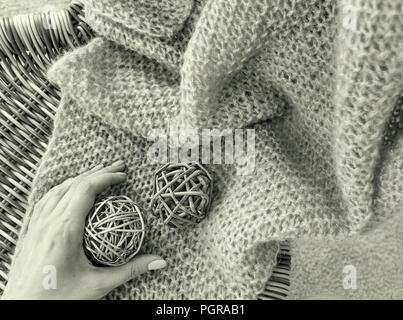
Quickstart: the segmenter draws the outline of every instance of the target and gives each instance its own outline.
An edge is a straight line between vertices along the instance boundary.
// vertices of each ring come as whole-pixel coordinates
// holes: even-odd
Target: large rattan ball
[[[212,186],[213,182],[210,174],[200,163],[192,163],[190,164],[167,164],[155,172],[153,184],[154,194],[151,203],[151,208],[154,214],[162,219],[164,223],[177,228],[182,228],[191,225],[197,224],[205,218],[209,209],[212,197]]]
[[[145,228],[141,210],[130,198],[123,196],[112,196],[96,202],[87,219],[84,236],[84,250],[88,258],[96,265],[116,266],[125,264],[135,256],[139,251],[143,241]]]

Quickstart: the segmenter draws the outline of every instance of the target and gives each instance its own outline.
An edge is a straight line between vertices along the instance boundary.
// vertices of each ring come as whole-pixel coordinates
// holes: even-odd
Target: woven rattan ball
[[[140,251],[144,236],[144,221],[140,209],[130,198],[123,196],[112,196],[96,202],[87,219],[84,236],[84,250],[88,258],[96,265],[118,266],[124,264],[133,258]]]
[[[213,182],[210,174],[203,166],[197,163],[189,164],[167,164],[155,172],[153,183],[154,193],[151,203],[151,208],[154,214],[162,219],[164,223],[177,228],[182,228],[191,225],[197,224],[206,217],[211,202],[212,194],[212,186]]]

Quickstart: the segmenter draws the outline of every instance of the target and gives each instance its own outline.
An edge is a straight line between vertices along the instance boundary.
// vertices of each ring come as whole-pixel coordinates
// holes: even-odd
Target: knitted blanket
[[[122,158],[128,166],[128,182],[108,190],[109,194],[125,194],[147,209],[152,195],[152,175],[159,165],[150,163],[146,155],[152,143],[148,138],[152,129],[168,130],[174,121],[180,128],[253,129],[255,133],[254,171],[242,176],[232,164],[212,164],[207,166],[215,181],[214,199],[207,219],[195,227],[178,230],[164,225],[150,213],[146,213],[148,227],[143,252],[161,254],[168,262],[167,269],[139,277],[110,293],[109,298],[156,299],[254,299],[263,288],[275,263],[280,241],[286,238],[313,248],[319,243],[336,243],[350,247],[362,232],[370,233],[383,227],[385,221],[402,213],[398,210],[403,194],[403,140],[401,126],[401,96],[403,88],[403,2],[399,0],[344,0],[336,1],[314,0],[259,0],[239,1],[209,0],[137,0],[86,0],[86,19],[98,36],[87,45],[66,54],[50,68],[48,77],[62,89],[62,100],[56,118],[52,138],[40,166],[29,201],[31,206],[53,186],[98,163],[109,163]],[[337,255],[317,266],[317,277],[333,262],[341,257]],[[304,270],[304,259],[298,259],[293,270]],[[27,213],[23,237],[30,217]],[[398,250],[393,250],[393,257],[399,259]],[[363,297],[371,288],[362,288]]]

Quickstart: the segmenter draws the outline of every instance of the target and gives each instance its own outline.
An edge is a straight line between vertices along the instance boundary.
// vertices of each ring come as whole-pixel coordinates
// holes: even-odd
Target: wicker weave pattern
[[[85,44],[92,36],[92,32],[83,19],[83,9],[80,3],[72,2],[68,9],[49,14],[33,14],[8,17],[0,19],[0,200],[0,292],[4,287],[10,265],[12,255],[26,207],[26,203],[38,162],[46,148],[49,136],[52,130],[52,125],[55,112],[60,99],[59,90],[48,81],[45,76],[45,71],[47,67],[55,58],[66,50]]]
[[[24,215],[31,186],[38,164],[46,148],[49,136],[52,130],[54,116],[60,100],[60,90],[50,83],[45,76],[45,71],[49,64],[65,51],[86,44],[93,36],[93,32],[85,22],[83,5],[73,0],[68,9],[49,15],[43,14],[32,14],[0,19],[0,295],[6,284],[12,256]],[[259,299],[284,299],[288,293],[290,264],[289,245],[286,241],[282,245],[277,265],[273,271],[273,275],[269,280],[265,290],[259,295]],[[45,27],[44,21],[50,21],[55,25],[55,29]]]
[[[286,241],[280,244],[280,249],[279,253],[277,257],[277,264],[273,269],[272,274],[270,278],[267,282],[264,290],[258,296],[258,300],[282,300],[287,298],[289,290],[290,284],[290,272],[291,262],[290,247],[289,243]]]

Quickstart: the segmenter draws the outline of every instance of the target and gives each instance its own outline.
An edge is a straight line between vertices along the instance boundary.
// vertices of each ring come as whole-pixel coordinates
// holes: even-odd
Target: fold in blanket
[[[208,218],[195,228],[179,231],[168,228],[147,214],[149,229],[143,250],[166,256],[169,268],[159,273],[145,275],[111,292],[110,298],[222,298],[255,298],[264,285],[275,262],[279,240],[306,238],[336,241],[342,246],[352,243],[343,239],[379,228],[395,213],[403,194],[403,137],[397,126],[388,126],[401,116],[398,101],[403,89],[403,3],[395,0],[357,1],[290,0],[219,1],[130,1],[90,1],[86,2],[87,21],[99,35],[87,45],[68,53],[49,69],[49,78],[61,87],[63,98],[56,119],[52,138],[35,180],[30,200],[31,206],[52,186],[98,162],[106,163],[120,157],[128,163],[129,177],[127,184],[109,190],[111,194],[125,194],[148,208],[151,196],[151,176],[158,166],[148,163],[147,153],[150,143],[146,138],[153,128],[168,130],[170,123],[175,120],[184,128],[251,128],[255,130],[255,172],[241,177],[232,165],[208,165],[215,178],[215,196]],[[395,138],[390,146],[383,146],[384,136]],[[329,269],[318,265],[319,271]],[[25,227],[30,223],[27,214]]]

